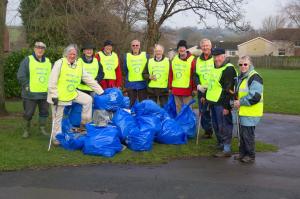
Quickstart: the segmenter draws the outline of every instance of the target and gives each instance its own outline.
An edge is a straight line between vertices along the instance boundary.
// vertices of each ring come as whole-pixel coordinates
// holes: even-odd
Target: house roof
[[[262,37],[257,37],[255,38],[240,44],[237,46],[241,46],[252,42],[256,40],[263,40],[264,41],[272,44],[272,42]]]
[[[215,47],[222,48],[226,50],[237,50],[237,45],[238,47],[239,42],[228,42],[224,41],[226,42],[214,41],[216,42],[212,42],[214,48]]]
[[[276,40],[293,41],[300,41],[300,28],[279,28],[274,31],[267,36],[266,37],[270,40]]]

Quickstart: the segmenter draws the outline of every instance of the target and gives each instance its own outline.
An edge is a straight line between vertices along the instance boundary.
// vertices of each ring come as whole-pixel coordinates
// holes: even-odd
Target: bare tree
[[[0,0],[0,40],[0,115],[6,115],[7,113],[5,105],[5,101],[4,82],[4,67],[3,63],[4,55],[4,34],[6,26],[5,23],[6,18],[6,14],[7,0]]]
[[[147,27],[146,34],[146,43],[148,53],[152,46],[159,40],[160,36],[160,29],[163,23],[169,18],[178,13],[187,11],[191,11],[198,16],[199,20],[204,23],[206,18],[209,14],[213,15],[217,18],[219,22],[222,22],[228,27],[236,28],[240,30],[244,30],[247,29],[249,24],[243,21],[243,17],[241,13],[241,6],[245,0],[144,0],[143,8],[146,14]]]
[[[262,33],[270,33],[274,31],[279,28],[284,28],[286,26],[287,22],[287,21],[284,15],[276,15],[274,16],[269,16],[264,19],[262,23]]]
[[[293,25],[297,27],[300,27],[300,2],[299,0],[295,0],[290,2],[282,9],[283,13],[286,13],[288,19],[289,19],[292,24]]]

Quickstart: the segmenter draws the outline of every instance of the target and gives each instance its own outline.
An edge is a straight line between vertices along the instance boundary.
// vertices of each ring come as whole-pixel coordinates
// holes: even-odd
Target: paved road
[[[231,159],[198,158],[200,159],[174,161],[168,164],[156,166],[107,165],[64,168],[57,168],[34,171],[30,170],[24,171],[0,173],[0,198],[44,199],[53,198],[75,199],[80,198],[91,199],[132,198],[136,199],[145,198],[176,198],[183,199],[187,198],[222,199],[231,199],[235,198],[252,199],[300,199],[300,117],[267,114],[264,118],[262,122],[257,129],[257,139],[276,144],[280,147],[280,151],[276,153],[262,153],[257,155],[256,163],[252,165],[244,165]]]

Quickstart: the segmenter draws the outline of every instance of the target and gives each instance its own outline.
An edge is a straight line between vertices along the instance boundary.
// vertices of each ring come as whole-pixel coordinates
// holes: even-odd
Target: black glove
[[[56,107],[58,104],[58,98],[52,98],[53,103]]]

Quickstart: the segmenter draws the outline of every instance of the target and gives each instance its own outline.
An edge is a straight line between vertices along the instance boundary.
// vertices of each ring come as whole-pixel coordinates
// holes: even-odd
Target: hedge
[[[17,72],[21,62],[25,57],[33,53],[32,49],[23,49],[21,50],[12,52],[5,58],[4,63],[4,80],[5,94],[7,98],[20,97],[21,95],[21,87],[17,79]],[[47,49],[46,51],[46,55],[51,61],[51,63],[53,63],[60,58],[61,58],[62,54],[62,48],[57,48],[59,49]]]

